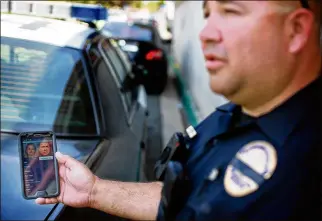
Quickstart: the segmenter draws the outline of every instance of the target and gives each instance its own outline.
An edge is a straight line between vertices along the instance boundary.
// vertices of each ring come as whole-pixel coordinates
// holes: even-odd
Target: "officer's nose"
[[[202,44],[202,48],[205,49],[206,45],[210,43],[212,44],[221,42],[222,41],[222,37],[221,33],[217,24],[216,17],[214,16],[209,16],[204,27],[201,31],[199,35],[200,40]]]

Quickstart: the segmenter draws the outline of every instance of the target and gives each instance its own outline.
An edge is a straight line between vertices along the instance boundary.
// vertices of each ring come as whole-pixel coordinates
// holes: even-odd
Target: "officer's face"
[[[275,1],[207,1],[205,9],[205,15],[207,19],[206,25],[200,34],[203,52],[205,56],[206,66],[210,75],[210,85],[213,91],[223,95],[230,100],[238,104],[243,104],[255,99],[270,99],[268,91],[282,91],[285,86],[292,76],[285,74],[291,72],[290,59],[290,44],[287,26],[285,22],[288,14],[279,11]]]

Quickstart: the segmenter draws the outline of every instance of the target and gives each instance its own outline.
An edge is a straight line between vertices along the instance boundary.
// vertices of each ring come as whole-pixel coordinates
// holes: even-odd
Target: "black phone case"
[[[60,192],[60,183],[59,176],[58,163],[55,154],[57,151],[56,136],[54,132],[52,131],[31,131],[29,132],[23,132],[19,134],[19,148],[20,166],[21,184],[21,188],[23,197],[27,200],[39,198],[50,198],[59,196]],[[53,145],[54,161],[55,179],[57,192],[54,194],[49,195],[37,194],[34,196],[28,196],[25,194],[24,177],[23,159],[22,150],[23,149],[22,142],[22,137],[26,135],[33,135],[36,134],[51,134],[52,136]]]

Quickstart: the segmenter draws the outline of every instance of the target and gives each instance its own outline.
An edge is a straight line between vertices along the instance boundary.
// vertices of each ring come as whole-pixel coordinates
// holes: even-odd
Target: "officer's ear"
[[[289,39],[289,44],[288,49],[290,53],[296,53],[300,52],[310,39],[310,37],[312,34],[314,27],[315,24],[314,17],[313,13],[306,9],[302,8],[296,10],[288,16],[285,22],[287,35]]]

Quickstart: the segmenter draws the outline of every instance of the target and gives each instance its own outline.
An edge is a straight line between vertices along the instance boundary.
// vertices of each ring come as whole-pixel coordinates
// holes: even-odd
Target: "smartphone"
[[[60,191],[58,165],[57,161],[55,157],[55,153],[57,150],[56,141],[56,137],[53,131],[42,131],[40,132],[24,132],[19,135],[19,150],[20,156],[21,174],[21,178],[23,197],[26,199],[34,199],[40,197],[46,198],[55,197],[59,195]]]

